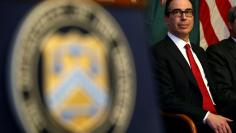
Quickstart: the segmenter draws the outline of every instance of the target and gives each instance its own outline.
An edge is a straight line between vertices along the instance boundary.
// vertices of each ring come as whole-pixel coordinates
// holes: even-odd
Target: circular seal
[[[127,40],[116,22],[104,9],[95,3],[87,0],[60,0],[56,1],[45,1],[36,6],[25,19],[16,35],[11,55],[10,70],[10,96],[16,116],[26,133],[80,133],[102,133],[106,132],[117,133],[125,132],[129,124],[133,111],[136,92],[136,81],[133,60]]]

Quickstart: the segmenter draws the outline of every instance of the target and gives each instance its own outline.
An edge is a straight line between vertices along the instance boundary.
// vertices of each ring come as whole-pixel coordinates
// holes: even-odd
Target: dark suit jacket
[[[202,109],[202,98],[201,93],[198,87],[195,79],[190,68],[190,67],[182,54],[172,40],[167,36],[167,37],[152,47],[151,49],[153,56],[155,78],[157,82],[158,90],[158,95],[160,98],[161,109],[164,111],[171,112],[183,113],[188,115],[194,120],[198,123],[202,123],[207,111]],[[197,56],[201,63],[208,81],[210,89],[212,86],[211,80],[208,79],[209,73],[207,67],[206,56],[204,50],[198,46],[193,44],[192,47],[193,50]]]
[[[210,67],[211,65],[211,69],[213,72],[213,79],[214,79],[217,92],[217,106],[218,106],[220,110],[231,104],[235,104],[236,102],[236,44],[231,37],[227,39],[223,40],[217,44],[209,46],[207,50],[207,55],[209,62]]]

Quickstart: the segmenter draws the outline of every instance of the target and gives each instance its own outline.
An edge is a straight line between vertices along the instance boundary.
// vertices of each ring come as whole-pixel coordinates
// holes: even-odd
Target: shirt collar
[[[185,41],[181,39],[169,32],[167,33],[168,35],[178,48],[180,49],[184,48],[187,43],[190,44],[190,48],[191,46],[190,41],[186,42]]]
[[[235,38],[231,36],[231,37],[236,44],[236,38]]]

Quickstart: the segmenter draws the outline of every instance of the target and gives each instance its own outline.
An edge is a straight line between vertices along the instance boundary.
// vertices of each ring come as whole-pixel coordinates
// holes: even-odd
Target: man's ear
[[[164,16],[164,21],[167,26],[168,26],[168,21],[169,17],[168,16]]]

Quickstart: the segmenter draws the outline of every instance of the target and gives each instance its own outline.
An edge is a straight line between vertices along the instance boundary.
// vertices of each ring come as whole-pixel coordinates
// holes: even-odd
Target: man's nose
[[[180,17],[183,19],[186,19],[186,14],[183,12],[182,12]]]

